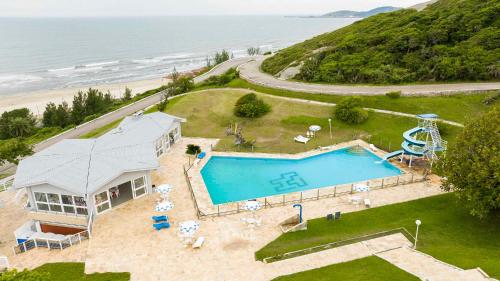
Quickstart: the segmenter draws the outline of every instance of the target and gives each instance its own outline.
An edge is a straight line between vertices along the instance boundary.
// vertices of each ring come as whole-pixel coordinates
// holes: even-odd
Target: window
[[[72,214],[87,215],[87,210],[86,203],[83,197],[79,196],[74,196],[70,195],[50,193],[34,192],[37,210],[42,211],[62,212]]]
[[[156,141],[156,151],[157,157],[161,156],[163,153],[164,152],[163,147],[163,140],[161,137],[160,139]]]
[[[139,197],[145,194],[146,194],[146,180],[144,176],[143,176],[133,180],[134,191],[135,193],[135,197]]]
[[[60,204],[60,201],[59,194],[47,193],[47,195],[49,203],[55,203]]]
[[[102,212],[110,208],[109,200],[108,191],[104,191],[94,196],[96,207],[98,213]]]

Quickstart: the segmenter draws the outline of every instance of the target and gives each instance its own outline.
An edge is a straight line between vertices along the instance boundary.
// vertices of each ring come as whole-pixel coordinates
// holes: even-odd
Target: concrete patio
[[[254,252],[282,234],[277,223],[297,212],[290,206],[263,209],[257,212],[263,222],[262,226],[253,229],[248,227],[241,219],[251,215],[246,213],[203,220],[196,236],[204,236],[206,240],[202,248],[195,250],[183,245],[177,235],[177,222],[196,219],[195,209],[184,178],[182,165],[189,161],[185,153],[186,145],[192,143],[201,145],[203,150],[207,150],[216,140],[185,138],[160,159],[161,167],[153,176],[153,184],[170,183],[174,188],[170,195],[175,207],[167,213],[173,225],[171,229],[156,231],[152,226],[151,216],[160,214],[154,211],[154,206],[159,198],[159,194],[150,194],[142,198],[124,203],[112,211],[96,217],[93,233],[91,240],[62,251],[38,249],[14,257],[10,248],[13,244],[13,238],[2,245],[1,254],[8,255],[12,266],[20,268],[32,268],[47,262],[64,261],[86,261],[85,273],[102,272],[131,272],[132,280],[240,280],[245,279],[268,280],[278,276],[315,268],[330,264],[354,259],[373,254],[369,247],[354,244],[329,250],[335,254],[323,252],[269,264],[254,260]],[[421,198],[442,193],[438,185],[431,182],[418,183],[381,189],[370,192],[370,196],[373,206],[378,206]],[[342,196],[303,203],[305,219],[321,217],[334,211],[350,212],[365,209],[349,203],[346,196]],[[5,211],[22,216],[19,206],[7,205],[0,212],[3,227],[5,221],[9,221],[9,229],[2,227],[2,235],[11,235],[15,225],[13,217],[5,215]],[[408,245],[407,239],[389,238],[388,242],[379,243],[375,241],[372,247],[378,250]],[[314,258],[316,254],[326,258]]]

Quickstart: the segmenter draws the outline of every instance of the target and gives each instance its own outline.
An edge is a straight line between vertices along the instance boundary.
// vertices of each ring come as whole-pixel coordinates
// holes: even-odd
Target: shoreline
[[[34,115],[42,115],[47,103],[52,102],[58,104],[64,101],[66,101],[70,107],[73,99],[73,98],[80,90],[85,91],[89,88],[95,88],[100,90],[105,93],[109,90],[113,97],[121,97],[123,94],[126,87],[131,89],[133,95],[159,87],[168,83],[170,79],[164,78],[152,79],[108,84],[104,84],[87,86],[61,89],[43,90],[26,92],[3,96],[0,97],[0,114],[6,111],[25,107],[31,110]]]

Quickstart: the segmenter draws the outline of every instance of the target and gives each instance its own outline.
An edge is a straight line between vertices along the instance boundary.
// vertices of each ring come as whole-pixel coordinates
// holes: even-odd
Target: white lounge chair
[[[193,162],[193,166],[198,167],[198,166],[201,161],[202,160],[198,158],[194,160],[196,161]]]
[[[371,207],[371,203],[370,199],[366,198],[364,200],[365,207],[370,208]]]
[[[305,144],[311,139],[306,137],[305,137],[301,135],[297,136],[293,139],[297,142],[303,143]]]
[[[195,249],[201,248],[202,244],[203,245],[205,238],[202,236],[201,236],[192,244],[192,248]]]
[[[373,144],[369,144],[370,149],[374,152],[377,152],[378,150]]]

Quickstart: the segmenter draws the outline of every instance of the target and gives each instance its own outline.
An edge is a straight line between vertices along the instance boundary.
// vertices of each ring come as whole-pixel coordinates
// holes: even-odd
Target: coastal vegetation
[[[379,84],[445,81],[483,81],[500,79],[500,33],[499,0],[466,0],[462,1],[448,0],[441,0],[420,11],[406,9],[380,14],[361,20],[341,29],[324,34],[282,50],[262,63],[262,70],[274,75],[291,65],[303,64],[296,79],[312,82],[341,83],[375,83]]]
[[[470,211],[471,214],[483,219],[488,216],[494,216],[499,214],[500,206],[500,117],[500,106],[495,106],[491,110],[468,122],[461,133],[457,137],[453,145],[449,147],[446,156],[438,166],[439,171],[445,178],[443,184],[443,188],[447,191],[454,191],[457,196]]]
[[[302,281],[311,280],[320,281],[343,280],[358,280],[381,281],[418,281],[420,279],[402,270],[388,262],[376,256],[370,256],[368,257],[354,260],[306,271],[279,277],[272,280],[275,281]]]
[[[411,233],[416,232],[415,220],[419,218],[422,222],[418,238],[418,250],[431,255],[436,258],[443,261],[465,269],[480,267],[494,278],[500,278],[500,269],[497,265],[500,255],[499,249],[500,245],[500,217],[498,213],[482,220],[472,217],[469,213],[455,197],[455,195],[450,193],[416,200],[343,214],[341,219],[337,221],[329,221],[324,218],[319,218],[308,221],[308,229],[304,231],[283,234],[256,252],[256,258],[260,260],[264,258],[310,247],[403,227]]]

